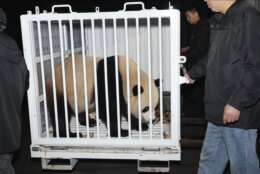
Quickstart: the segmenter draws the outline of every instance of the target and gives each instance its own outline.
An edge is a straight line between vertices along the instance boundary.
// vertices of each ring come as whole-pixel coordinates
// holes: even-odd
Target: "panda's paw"
[[[80,125],[82,125],[86,126],[87,125],[86,120],[87,119],[83,117],[79,117],[79,120],[78,118]],[[95,127],[96,125],[96,120],[92,118],[89,118],[89,127]]]
[[[149,127],[147,123],[142,123],[141,127],[142,131],[144,131],[148,130]],[[137,123],[134,127],[135,130],[139,131],[139,126]]]
[[[87,126],[86,125],[86,121],[85,117],[81,117],[79,116],[78,120],[80,124],[81,125]]]
[[[91,118],[89,120],[89,126],[91,127],[95,127],[96,125],[96,120]]]
[[[70,132],[70,137],[75,138],[73,137],[77,137],[77,133]],[[82,138],[83,137],[82,133],[79,133],[79,137]]]
[[[126,137],[130,134],[128,134],[128,130],[125,130],[121,129],[121,137]]]
[[[142,123],[142,131],[144,131],[148,130],[149,127],[147,123]]]
[[[84,112],[80,113],[78,115],[78,120],[80,124],[86,126],[86,113]]]
[[[125,130],[121,129],[121,137],[125,137],[128,136],[128,130]],[[118,137],[118,132],[116,131],[111,131],[111,137]]]
[[[77,137],[77,134],[72,132],[70,132],[69,135],[71,137]]]

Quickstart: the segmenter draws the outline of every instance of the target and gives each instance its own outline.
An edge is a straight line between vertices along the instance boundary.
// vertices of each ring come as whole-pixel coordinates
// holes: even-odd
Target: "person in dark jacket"
[[[257,128],[260,128],[260,33],[260,12],[244,0],[207,0],[208,7],[217,13],[210,20],[211,31],[210,48],[207,56],[195,65],[185,76],[192,83],[193,79],[196,79],[206,75],[205,86],[205,110],[206,118],[209,122],[201,153],[198,174],[218,174],[223,173],[227,163],[230,162],[231,174],[239,173],[244,174],[260,174],[259,161],[256,151]]]
[[[186,8],[185,13],[187,20],[192,27],[192,31],[189,43],[189,47],[182,48],[182,55],[186,56],[187,60],[184,66],[188,71],[195,64],[207,54],[209,47],[210,28],[208,22],[205,18],[201,17],[201,12],[203,7],[201,3],[196,1]],[[204,104],[203,100],[204,94],[204,84],[205,78],[201,78],[197,80],[196,84],[192,85],[192,86],[185,84],[182,85],[181,90],[183,98],[182,109],[185,115],[189,115],[193,114],[193,116],[204,116]]]
[[[182,48],[181,53],[187,57],[187,62],[185,63],[185,67],[189,70],[190,68],[207,54],[209,47],[209,43],[210,29],[209,24],[207,20],[201,16],[199,5],[201,4],[197,3],[192,3],[185,11],[185,15],[187,20],[192,27],[191,37],[190,38],[188,47]]]
[[[28,72],[26,64],[24,59],[15,41],[4,33],[3,30],[5,29],[7,22],[6,17],[2,9],[0,7],[0,121],[0,174],[15,174],[14,169],[11,163],[14,151],[18,149],[20,145],[21,135],[21,108],[24,94],[28,87]]]

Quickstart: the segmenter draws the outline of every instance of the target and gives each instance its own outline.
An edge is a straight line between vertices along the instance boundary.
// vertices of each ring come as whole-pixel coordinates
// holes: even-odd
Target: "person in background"
[[[211,36],[209,53],[204,59],[200,61],[189,70],[185,76],[191,83],[202,76],[206,75],[205,86],[205,111],[208,122],[206,134],[201,152],[199,165],[198,174],[222,174],[228,162],[230,162],[230,169],[232,174],[260,174],[259,160],[256,151],[257,130],[260,126],[260,47],[260,12],[247,2],[243,0],[208,0],[207,4],[210,9],[217,13],[210,19],[211,29]]]
[[[195,64],[207,54],[209,47],[209,43],[210,29],[208,21],[202,17],[203,4],[197,1],[195,1],[186,8],[185,13],[186,18],[191,27],[192,27],[190,39],[188,43],[189,46],[181,49],[181,54],[186,56],[187,60],[184,66],[188,71]],[[183,98],[182,110],[187,116],[192,114],[198,116],[204,116],[204,104],[203,100],[204,96],[204,85],[205,78],[200,78],[202,79],[197,80],[196,84],[191,86],[186,84],[182,85],[181,90]]]
[[[13,174],[15,173],[14,169],[12,165],[12,161],[13,153],[20,147],[21,135],[21,108],[24,94],[27,90],[29,85],[28,79],[29,75],[25,61],[15,41],[4,33],[4,29],[6,28],[7,20],[5,14],[0,7],[0,121],[0,174]]]

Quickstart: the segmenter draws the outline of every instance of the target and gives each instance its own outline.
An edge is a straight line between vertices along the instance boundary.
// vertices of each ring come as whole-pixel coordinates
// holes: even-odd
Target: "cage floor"
[[[152,124],[152,129],[150,129],[150,124],[148,130],[142,131],[140,132],[136,130],[131,130],[131,138],[135,139],[139,139],[141,135],[142,139],[150,139],[150,138],[152,134],[152,139],[161,139],[161,137],[165,139],[167,139],[171,137],[169,136],[170,128],[169,123],[164,123],[161,129],[161,123],[159,120],[156,124]],[[108,137],[108,133],[107,129],[105,125],[102,121],[100,121],[99,126],[99,132],[98,131],[97,126],[89,128],[89,132],[90,138],[97,138],[98,136],[98,132],[100,138],[106,138]],[[70,125],[71,129],[72,132],[76,132],[76,121],[75,117],[72,117]],[[79,132],[86,136],[87,136],[87,127],[82,125],[79,125]],[[123,117],[121,124],[122,129],[127,130],[128,130],[128,123],[126,119],[124,118]],[[128,137],[121,137],[124,138],[130,138]]]

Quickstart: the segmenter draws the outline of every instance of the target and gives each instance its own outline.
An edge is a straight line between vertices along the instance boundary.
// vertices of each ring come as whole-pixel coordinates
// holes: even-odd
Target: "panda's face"
[[[149,122],[150,120],[150,112],[152,115],[152,119],[151,117],[152,121],[155,119],[155,112],[154,108],[149,109],[151,108],[149,106],[145,106],[142,110],[141,113],[142,111],[142,118],[144,122]]]
[[[145,86],[144,85],[144,84],[138,87],[138,85],[135,85],[132,89],[131,112],[137,119],[139,114],[138,95],[140,91],[141,107],[141,113],[142,121],[145,122],[150,122],[150,120],[152,121],[156,118],[155,113],[155,109],[157,105],[159,98],[158,90],[156,86],[152,82],[151,93],[152,95],[151,100],[151,104],[150,106],[149,97],[149,88]]]

